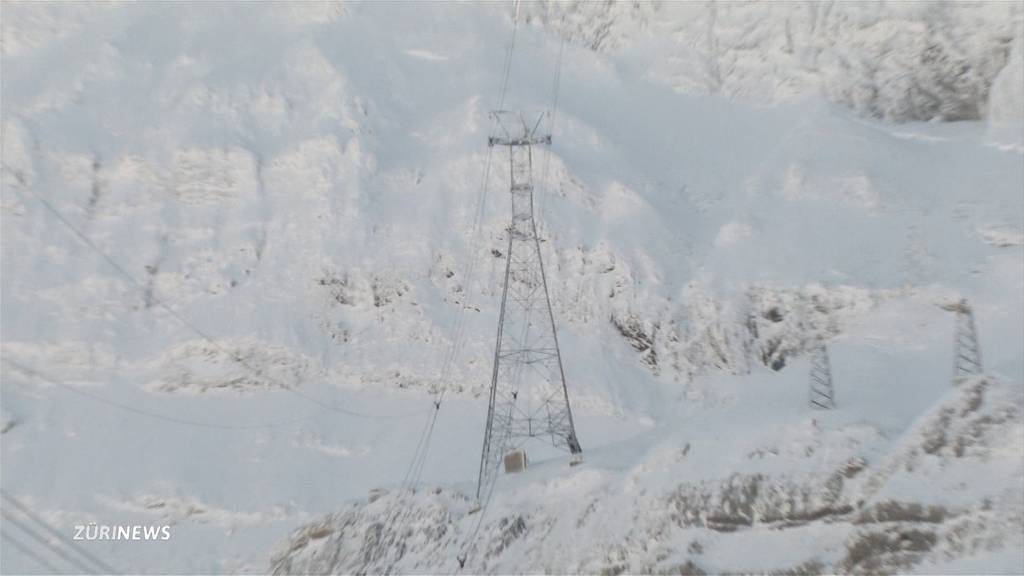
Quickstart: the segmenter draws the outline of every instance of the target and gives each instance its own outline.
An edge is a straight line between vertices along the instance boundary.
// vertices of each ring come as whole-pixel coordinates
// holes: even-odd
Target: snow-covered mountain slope
[[[478,233],[474,228],[491,126],[486,113],[498,105],[503,53],[513,28],[510,7],[435,4],[81,5],[3,4],[3,193],[2,204],[3,486],[57,527],[85,523],[170,523],[173,538],[159,543],[87,542],[89,549],[131,572],[227,572],[271,570],[449,570],[480,515],[467,516],[483,428],[509,207],[503,158],[495,151]],[[541,153],[536,176],[547,269],[585,465],[570,469],[559,455],[532,445],[528,473],[499,479],[468,565],[479,571],[699,569],[753,571],[794,568],[806,561],[831,569],[865,569],[856,552],[893,535],[883,516],[919,505],[948,507],[915,553],[884,561],[901,569],[1019,570],[1019,524],[1020,501],[1005,495],[1022,482],[1019,403],[1022,381],[1024,128],[1010,115],[999,131],[982,122],[888,124],[866,119],[819,96],[755,102],[679,92],[650,70],[661,58],[658,35],[608,53],[561,42],[554,29],[522,25],[518,32],[505,108],[549,107],[559,53],[564,52],[552,153]],[[983,416],[959,415],[957,434],[978,439],[980,453],[914,452],[917,437],[971,388],[949,390],[953,318],[938,306],[962,297],[975,306],[987,371]],[[831,414],[806,410],[807,348],[822,336],[829,340],[840,407]],[[448,389],[423,475],[425,489],[410,500],[398,492],[436,389]],[[466,307],[466,337],[449,380],[439,380],[456,316]],[[379,516],[400,498],[419,528],[405,536]],[[39,195],[135,280],[128,280],[38,201]],[[36,571],[31,559],[4,546],[4,571]],[[975,485],[960,474],[976,462],[989,462],[991,483]],[[974,17],[956,16],[950,34],[979,38]],[[1014,70],[997,72],[1005,86],[1005,110],[1013,107]],[[960,545],[945,535],[955,530],[986,545]],[[907,484],[950,481],[908,497]],[[373,538],[398,538],[406,549],[373,545]],[[377,486],[391,491],[370,504],[361,499]],[[815,522],[778,532],[776,524]],[[995,4],[982,19],[1001,18]]]
[[[466,552],[469,573],[803,573],[885,573],[928,565],[926,572],[948,573],[955,560],[981,555],[987,573],[1012,573],[1020,569],[1024,496],[1020,491],[1022,436],[1020,388],[977,379],[948,392],[931,411],[895,440],[847,411],[803,416],[779,403],[784,418],[751,418],[759,404],[745,401],[727,410],[710,411],[700,419],[734,421],[744,433],[722,434],[715,425],[702,432],[681,426],[627,459],[624,453],[643,444],[596,450],[586,466],[568,470],[545,464],[500,486],[477,533],[478,516],[463,493],[442,488],[421,491],[411,498],[389,493],[369,502],[359,502],[296,531],[271,562],[275,573],[417,573],[456,566],[460,552]],[[391,522],[384,522],[396,499],[414,511]],[[894,440],[895,449],[874,463],[869,455]],[[746,393],[746,399],[769,403],[772,398]],[[776,425],[768,435],[757,430]]]
[[[772,3],[746,2],[543,2],[524,4],[527,19],[556,30],[573,43],[632,59],[646,69],[647,78],[687,93],[718,94],[758,104],[781,102],[812,93],[821,94],[864,115],[898,121],[1000,118],[1013,107],[1016,119],[1024,105],[1014,67],[1007,67],[1024,35],[1024,11],[1018,2],[839,2],[814,0]]]

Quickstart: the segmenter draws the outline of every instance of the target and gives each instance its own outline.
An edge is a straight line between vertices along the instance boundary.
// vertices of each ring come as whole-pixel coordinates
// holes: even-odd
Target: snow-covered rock
[[[1011,461],[996,454],[1021,449],[1020,386],[978,377],[953,390],[902,437],[893,441],[859,432],[856,427],[827,431],[811,426],[812,442],[798,442],[806,430],[792,429],[775,439],[802,444],[801,450],[763,449],[747,455],[747,464],[724,463],[740,454],[721,455],[724,461],[695,473],[682,470],[708,462],[689,446],[654,449],[625,475],[617,474],[601,458],[571,471],[543,470],[541,478],[513,483],[498,492],[482,511],[458,490],[424,487],[413,492],[401,491],[349,504],[345,509],[300,527],[278,547],[269,567],[274,574],[410,573],[459,567],[459,557],[466,556],[464,570],[483,573],[517,570],[546,573],[720,573],[752,570],[774,573],[867,573],[916,571],[924,565],[938,571],[966,558],[992,557],[992,566],[1003,566],[1002,553],[1019,550],[1024,502],[1019,489],[1022,461]],[[979,465],[987,478],[952,498],[947,479],[979,473]],[[728,467],[751,470],[714,479],[714,474]],[[735,449],[744,441],[726,434],[720,442]],[[706,479],[694,482],[677,478],[697,473]],[[769,553],[760,546],[780,546],[782,554]],[[661,468],[677,474],[654,473]]]
[[[723,95],[760,104],[770,104],[813,93],[821,93],[863,115],[897,121],[983,119],[991,106],[994,119],[1019,112],[1020,64],[1010,56],[1011,42],[1020,37],[1021,5],[1014,3],[914,3],[876,4],[813,0],[805,2],[766,3],[748,2],[527,2],[527,18],[559,32],[571,42],[604,52],[624,51],[641,45],[662,51],[661,57],[643,64],[651,77],[681,91]]]

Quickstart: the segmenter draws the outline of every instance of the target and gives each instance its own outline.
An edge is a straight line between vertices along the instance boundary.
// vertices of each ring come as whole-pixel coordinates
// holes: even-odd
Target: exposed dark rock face
[[[909,568],[922,558],[923,554],[930,551],[938,539],[933,531],[892,526],[882,528],[863,531],[856,534],[847,545],[846,554],[837,567],[837,571],[843,573],[870,574],[879,574],[894,573]]]

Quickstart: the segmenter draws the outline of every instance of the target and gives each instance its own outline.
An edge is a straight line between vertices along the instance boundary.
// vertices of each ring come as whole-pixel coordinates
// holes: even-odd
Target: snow
[[[855,3],[807,1],[776,3],[738,2],[682,2],[612,3],[540,1],[527,4],[527,18],[555,30],[572,43],[619,55],[645,70],[645,77],[682,92],[721,95],[762,105],[788,101],[811,94],[820,94],[859,113],[899,121],[1019,118],[1024,105],[1021,93],[1019,53],[1024,30],[1024,14],[1019,3],[1002,2],[954,3]]]
[[[328,4],[249,6],[4,4],[3,9],[2,388],[2,487],[67,534],[77,522],[170,524],[172,537],[166,542],[80,542],[120,570],[138,573],[301,571],[449,572],[470,545],[469,572],[832,571],[871,570],[859,554],[893,538],[922,549],[876,554],[897,571],[1020,571],[1024,445],[1020,423],[1024,294],[1024,128],[1013,114],[1017,4],[961,4],[940,11],[901,5],[524,4],[513,65],[506,108],[548,107],[558,53],[564,57],[553,145],[535,169],[545,264],[585,463],[571,468],[563,454],[532,444],[526,473],[500,477],[486,513],[470,514],[485,415],[507,223],[507,160],[496,149],[477,236],[474,229],[492,108],[497,105],[504,51],[512,30],[510,5]],[[953,317],[939,306],[966,296],[975,308],[987,374],[981,409],[962,414],[966,387],[951,389]],[[915,67],[928,36],[972,66],[965,85],[919,102],[886,74]],[[808,350],[824,338],[832,360],[839,409],[822,413],[806,408]],[[416,495],[398,491],[437,391],[447,390]],[[937,421],[974,447],[962,454],[920,448]],[[34,197],[37,193],[136,279],[129,281],[80,241]],[[465,308],[465,338],[447,382],[439,378],[458,312]],[[37,572],[32,560],[4,544],[3,572]],[[913,505],[946,507],[939,523],[914,516]],[[918,70],[914,86],[928,88],[946,64]],[[397,509],[408,517],[408,532],[383,520]],[[891,61],[878,56],[888,41],[900,43]],[[877,83],[895,91],[861,100]],[[875,77],[864,67],[884,60]]]
[[[1010,49],[1007,65],[1002,69],[993,81],[990,99],[989,112],[989,119],[991,123],[998,125],[1008,124],[1012,127],[1014,123],[1018,123],[1024,119],[1024,34],[1018,30]],[[1018,27],[1023,24],[1018,23]]]

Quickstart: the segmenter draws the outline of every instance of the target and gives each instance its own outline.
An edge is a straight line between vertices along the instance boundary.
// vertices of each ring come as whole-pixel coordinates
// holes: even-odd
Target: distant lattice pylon
[[[981,352],[973,312],[966,299],[961,299],[958,303],[943,306],[943,308],[956,314],[954,350],[953,383],[955,385],[967,378],[982,374],[983,370]]]
[[[810,374],[809,403],[812,408],[829,410],[835,408],[835,396],[830,362],[826,346],[822,342],[813,350]]]

